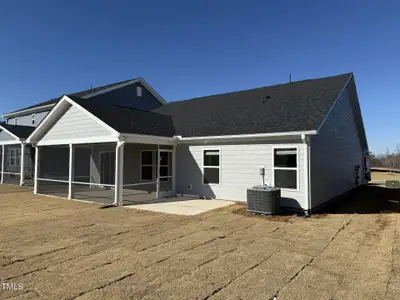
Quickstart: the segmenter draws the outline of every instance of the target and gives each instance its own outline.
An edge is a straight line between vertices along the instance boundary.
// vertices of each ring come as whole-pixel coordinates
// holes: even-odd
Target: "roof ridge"
[[[239,90],[235,91],[216,94],[212,94],[210,95],[197,97],[169,102],[166,104],[179,103],[200,99],[203,99],[211,97],[226,95],[239,93],[246,92],[250,92],[261,89],[268,88],[276,87],[280,86],[297,84],[300,83],[308,81],[313,81],[332,78],[335,77],[345,76],[345,75],[349,76],[353,75],[353,72],[350,72],[346,73],[324,77],[312,78],[301,80],[283,83],[259,87],[246,89],[244,90]]]

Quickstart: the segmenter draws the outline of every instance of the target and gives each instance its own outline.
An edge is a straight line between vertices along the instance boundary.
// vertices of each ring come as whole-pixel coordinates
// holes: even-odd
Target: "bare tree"
[[[400,169],[400,143],[397,143],[394,152],[390,152],[388,148],[384,154],[371,154],[371,163],[372,167],[383,167],[387,168]]]

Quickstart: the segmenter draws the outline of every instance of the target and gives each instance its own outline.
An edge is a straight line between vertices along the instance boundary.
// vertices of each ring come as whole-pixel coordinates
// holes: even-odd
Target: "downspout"
[[[117,143],[115,157],[116,161],[115,166],[115,199],[113,205],[116,206],[122,206],[123,202],[123,187],[124,157],[124,152],[121,153],[121,147],[123,150],[123,147],[125,143],[125,141],[120,141],[118,142]]]
[[[304,199],[305,197],[304,205],[305,203],[304,209],[303,207],[304,211],[305,217],[309,217],[311,212],[311,175],[310,168],[311,170],[310,157],[310,145],[311,143],[310,136],[306,135],[307,134],[302,134],[301,137],[303,142],[304,148],[304,180],[305,194]]]
[[[3,144],[1,148],[2,148],[2,153],[1,168],[1,183],[4,183],[4,175],[5,159],[5,145]]]
[[[23,186],[25,184],[24,180],[25,178],[24,179],[25,172],[24,174],[25,168],[24,169],[25,163],[25,151],[26,145],[25,141],[21,141],[20,161],[20,186]]]

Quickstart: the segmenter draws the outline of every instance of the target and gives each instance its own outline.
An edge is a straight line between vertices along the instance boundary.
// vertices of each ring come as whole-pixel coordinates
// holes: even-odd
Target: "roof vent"
[[[270,95],[266,96],[263,98],[262,98],[261,102],[264,103],[272,97],[268,96]]]

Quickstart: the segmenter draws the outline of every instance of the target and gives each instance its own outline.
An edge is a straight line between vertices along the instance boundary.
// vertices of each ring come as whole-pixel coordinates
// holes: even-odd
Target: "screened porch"
[[[175,147],[171,145],[166,145],[135,143],[119,142],[115,143],[73,144],[65,145],[37,146],[35,159],[37,163],[34,193],[79,200],[119,206],[151,203],[158,202],[175,195]]]

